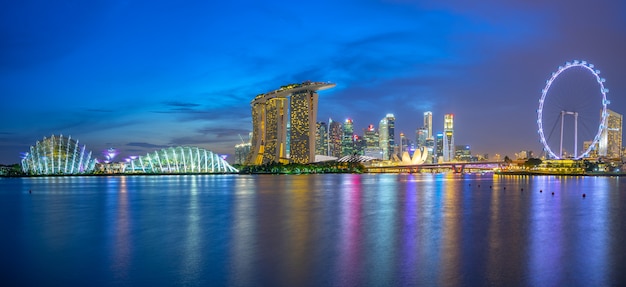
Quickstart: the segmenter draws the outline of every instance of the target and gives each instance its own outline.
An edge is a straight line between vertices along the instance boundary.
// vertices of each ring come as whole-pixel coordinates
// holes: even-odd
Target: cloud
[[[167,145],[162,145],[154,144],[143,142],[129,142],[131,143],[127,143],[126,146],[130,146],[146,148],[157,149],[167,148],[171,146]]]

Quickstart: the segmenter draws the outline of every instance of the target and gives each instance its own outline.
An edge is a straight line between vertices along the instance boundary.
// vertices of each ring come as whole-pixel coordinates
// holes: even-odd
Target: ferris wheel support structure
[[[575,124],[574,125],[574,154],[576,155],[578,151],[577,147],[578,141],[578,112],[575,112],[561,111],[560,116],[561,114],[561,120],[560,141],[560,147],[559,154],[562,158],[563,154],[563,144],[564,122],[564,116],[567,115],[573,115]]]

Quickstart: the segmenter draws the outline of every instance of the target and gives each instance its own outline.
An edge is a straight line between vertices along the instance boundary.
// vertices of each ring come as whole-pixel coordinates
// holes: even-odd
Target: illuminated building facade
[[[444,123],[443,146],[443,161],[448,162],[454,159],[455,154],[454,133],[454,125],[453,127],[454,115],[452,114],[444,114]]]
[[[436,135],[435,144],[435,153],[433,161],[433,163],[437,163],[440,162],[441,159],[443,159],[444,139],[444,135],[443,133],[439,133]]]
[[[332,121],[332,119],[329,119],[329,126],[328,141],[329,149],[328,156],[340,158],[341,156],[341,144],[343,133],[342,123],[336,121]]]
[[[426,130],[426,139],[433,139],[432,122],[432,112],[428,111],[426,112],[424,112],[424,124],[423,128],[427,129]]]
[[[317,91],[334,87],[333,83],[315,82],[308,81],[301,84],[292,84],[284,86],[277,90],[264,94],[257,95],[251,103],[253,131],[251,151],[246,163],[250,165],[259,165],[274,162],[280,162],[309,163],[315,161],[315,145],[316,123],[318,96]],[[288,136],[287,129],[288,122],[290,126],[290,132]]]
[[[611,110],[607,109],[607,113],[608,113],[605,127],[602,132],[598,145],[598,152],[599,156],[610,158],[621,158],[622,142],[622,121],[623,117],[622,115]]]
[[[44,137],[41,141],[37,141],[35,145],[30,147],[30,151],[25,153],[21,163],[22,171],[28,174],[37,175],[64,175],[91,173],[95,169],[96,160],[91,158],[92,153],[86,151],[85,145],[79,145],[79,142],[70,137],[56,136],[53,135],[49,138]]]
[[[420,127],[422,128],[418,128],[416,132],[416,139],[417,147],[426,147],[427,141],[429,136],[428,131],[429,130],[425,127]]]
[[[470,146],[468,145],[457,145],[455,148],[455,159],[459,161],[468,162],[472,159]]]
[[[318,122],[316,125],[316,133],[315,137],[316,145],[316,150],[315,154],[318,155],[328,155],[328,127],[326,123],[324,122]]]
[[[355,150],[354,138],[353,121],[350,119],[346,119],[343,125],[343,130],[341,144],[341,154],[342,156],[346,156],[353,155]]]
[[[245,162],[250,152],[251,147],[251,143],[243,143],[235,145],[235,164],[239,164],[241,165],[245,164]]]
[[[393,114],[387,114],[386,117],[381,120],[379,124],[379,138],[380,140],[379,145],[383,152],[383,160],[389,160],[394,153],[395,143],[395,118]]]
[[[379,135],[375,128],[373,124],[370,124],[367,128],[363,130],[365,145],[363,149],[363,155],[377,159],[382,159],[382,150],[379,143]]]

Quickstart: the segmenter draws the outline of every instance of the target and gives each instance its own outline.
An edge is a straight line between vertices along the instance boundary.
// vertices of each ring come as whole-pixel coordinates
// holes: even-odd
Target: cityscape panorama
[[[578,60],[564,64],[548,81],[539,103],[537,124],[539,137],[544,147],[543,151],[536,153],[530,150],[522,150],[512,159],[508,156],[481,154],[473,154],[469,144],[460,144],[455,138],[455,114],[443,114],[443,130],[433,126],[433,112],[424,110],[421,125],[412,133],[396,132],[396,117],[391,113],[384,115],[377,124],[369,124],[359,131],[352,119],[321,121],[317,119],[319,100],[318,91],[334,88],[336,83],[306,81],[302,83],[283,85],[279,89],[258,95],[250,102],[252,123],[252,130],[247,136],[248,140],[234,146],[234,161],[230,164],[225,156],[203,148],[184,146],[165,148],[144,155],[132,156],[121,160],[116,158],[118,151],[112,147],[103,152],[104,159],[99,159],[76,140],[62,135],[45,137],[24,153],[20,164],[22,173],[36,175],[104,173],[228,173],[239,172],[234,166],[249,166],[275,164],[309,164],[323,162],[341,162],[352,161],[375,167],[389,167],[427,165],[454,163],[488,162],[509,164],[515,160],[518,166],[525,166],[527,160],[535,158],[547,161],[542,167],[537,161],[533,168],[556,166],[549,160],[578,160],[564,165],[570,173],[581,173],[585,171],[598,171],[598,165],[584,166],[580,160],[612,163],[608,166],[602,165],[600,171],[620,172],[623,149],[622,142],[622,115],[606,107],[610,102],[606,97],[605,79],[600,77],[592,64]],[[560,110],[554,126],[560,125],[558,141],[547,139],[544,129],[544,106],[549,105],[548,93],[557,77],[566,70],[576,68],[588,69],[595,76],[603,98],[598,131],[592,140],[583,140],[578,153],[578,118],[586,115],[584,111]],[[574,116],[574,122],[566,126],[574,129],[573,149],[564,149],[565,115]],[[11,168],[4,166],[5,173]]]

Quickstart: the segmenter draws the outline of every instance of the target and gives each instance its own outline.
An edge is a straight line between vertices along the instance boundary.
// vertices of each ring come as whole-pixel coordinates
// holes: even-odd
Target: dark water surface
[[[152,286],[185,285],[278,286],[626,286],[626,179],[613,177],[527,177],[436,174],[404,175],[391,174],[331,175],[217,175],[19,178],[0,178],[0,280],[3,286],[95,286],[99,285]]]

